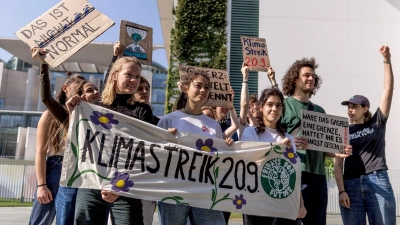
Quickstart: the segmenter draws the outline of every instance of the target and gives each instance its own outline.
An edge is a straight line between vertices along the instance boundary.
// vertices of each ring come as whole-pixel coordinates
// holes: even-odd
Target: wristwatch
[[[272,86],[277,88],[278,86],[278,84],[276,83]]]
[[[391,62],[391,60],[384,60],[383,63],[390,64]]]

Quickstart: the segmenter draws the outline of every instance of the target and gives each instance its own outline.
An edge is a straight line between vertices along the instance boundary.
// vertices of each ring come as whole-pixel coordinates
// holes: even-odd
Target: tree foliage
[[[174,16],[174,27],[171,31],[170,57],[167,81],[165,109],[166,114],[172,111],[173,103],[179,94],[176,84],[179,80],[178,65],[185,65],[198,66],[219,69],[226,69],[226,45],[227,39],[225,31],[227,24],[226,20],[227,10],[226,0],[178,0],[178,5],[174,8],[172,12]]]

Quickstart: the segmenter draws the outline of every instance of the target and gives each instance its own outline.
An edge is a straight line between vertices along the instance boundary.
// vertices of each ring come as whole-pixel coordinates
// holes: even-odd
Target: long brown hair
[[[183,86],[187,86],[189,87],[192,82],[197,79],[198,76],[202,76],[207,79],[207,80],[210,84],[210,79],[204,72],[200,71],[195,71],[185,77],[181,80],[182,84],[182,88]],[[187,102],[187,95],[186,93],[182,91],[179,96],[173,108],[175,110],[179,110],[185,107],[185,106]],[[209,94],[210,96],[211,91],[210,90]],[[209,97],[209,96],[207,96],[207,100]],[[210,87],[211,89],[211,84]]]
[[[281,100],[282,106],[282,114],[283,116],[285,111],[284,102],[284,97],[282,93],[278,89],[274,88],[268,88],[263,90],[259,99],[259,102],[262,107],[264,107],[264,105],[267,101],[270,96],[277,96]],[[263,121],[263,114],[261,110],[260,116],[257,117],[257,121],[256,130],[257,134],[260,134],[265,132],[265,125]],[[278,121],[277,120],[276,128],[278,132],[281,136],[283,139],[285,136],[286,128],[282,123],[282,115]]]
[[[53,153],[57,152],[59,149],[63,147],[63,135],[60,134],[63,129],[64,135],[67,133],[68,127],[69,118],[67,117],[62,123],[60,122],[51,115],[49,119],[49,123],[50,123],[49,127],[48,140],[46,144],[47,148],[44,149],[51,148]],[[68,76],[63,85],[64,87],[64,85],[68,86],[86,79],[84,77],[78,74],[75,74],[67,73],[67,77]],[[60,93],[56,96],[56,101],[62,105],[65,106],[65,104],[68,99],[66,92],[65,93],[61,87]],[[65,107],[64,106],[64,110],[67,111]],[[74,93],[71,93],[71,97],[72,95]]]
[[[371,111],[370,113],[369,107],[366,112],[363,114],[364,118],[364,123],[368,122],[370,120],[372,116]],[[362,104],[361,105],[363,108],[367,106],[363,104]]]
[[[113,64],[111,69],[110,74],[107,79],[105,87],[102,94],[102,103],[106,105],[111,105],[114,101],[116,92],[115,91],[115,83],[113,77],[114,79],[114,74],[120,72],[122,68],[122,65],[126,63],[132,62],[142,68],[140,63],[138,59],[135,57],[126,56],[124,57],[118,58]],[[129,104],[134,104],[135,100],[134,96],[134,92],[131,98],[127,99]]]
[[[294,94],[299,77],[301,68],[303,67],[307,67],[311,68],[314,72],[318,68],[318,64],[316,62],[315,58],[311,57],[313,58],[307,59],[309,58],[303,58],[300,60],[295,61],[292,65],[287,71],[283,78],[282,79],[282,90],[283,94],[287,96],[291,96]],[[309,97],[310,97],[315,94],[320,87],[322,81],[321,79],[316,73],[314,77],[315,83],[313,90],[310,92]]]

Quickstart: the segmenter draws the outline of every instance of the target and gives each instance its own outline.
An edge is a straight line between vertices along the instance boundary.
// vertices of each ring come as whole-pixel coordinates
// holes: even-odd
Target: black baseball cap
[[[344,101],[340,104],[343,105],[348,105],[350,103],[356,104],[360,104],[368,107],[368,108],[370,107],[370,103],[368,99],[364,96],[360,95],[356,95],[352,96],[348,101]]]

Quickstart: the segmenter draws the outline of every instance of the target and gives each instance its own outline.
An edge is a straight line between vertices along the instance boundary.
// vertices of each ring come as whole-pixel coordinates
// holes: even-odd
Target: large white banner
[[[293,149],[271,143],[247,142],[238,142],[228,147],[223,139],[211,139],[203,136],[185,133],[179,133],[175,136],[164,130],[152,125],[86,102],[81,102],[71,115],[67,146],[65,152],[61,182],[62,186],[108,190],[124,196],[217,210],[236,212],[247,214],[295,219],[298,215],[300,194],[300,160]]]

